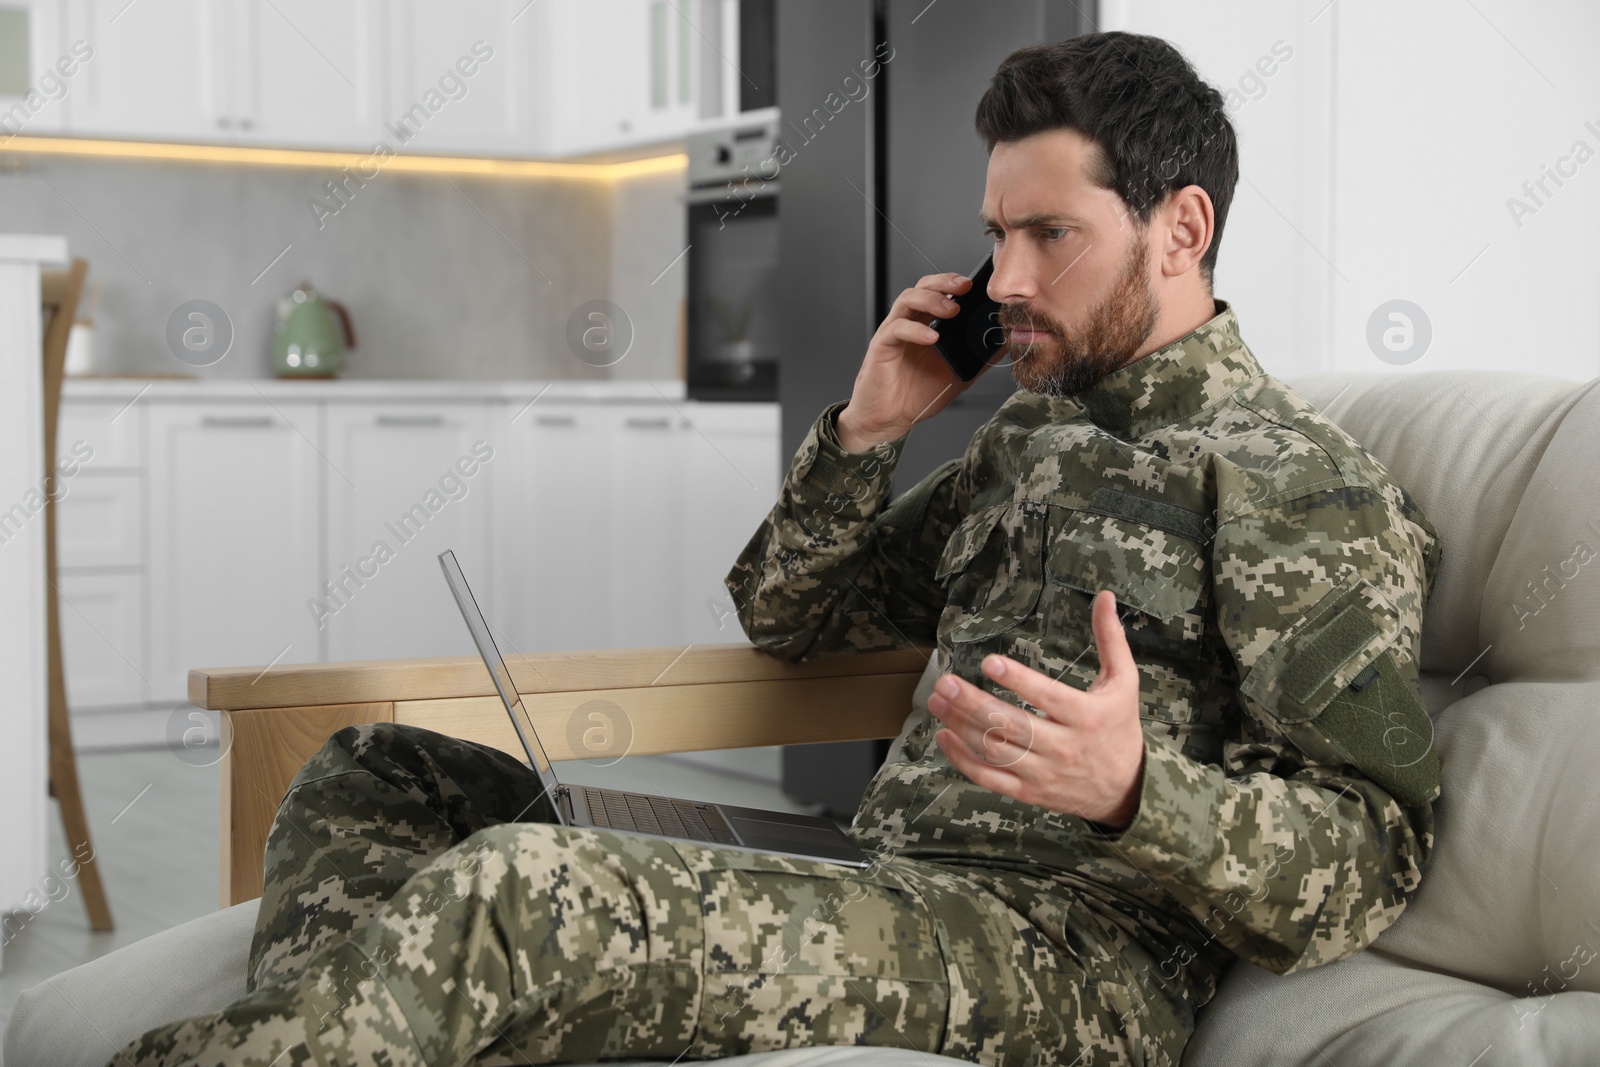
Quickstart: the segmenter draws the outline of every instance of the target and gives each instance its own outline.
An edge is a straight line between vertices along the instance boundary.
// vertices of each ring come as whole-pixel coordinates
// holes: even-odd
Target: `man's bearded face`
[[[1029,302],[1006,305],[999,314],[999,323],[1007,329],[1007,341],[995,361],[999,367],[1008,364],[1019,387],[1042,396],[1072,396],[1085,392],[1110,373],[1131,362],[1157,325],[1159,309],[1148,279],[1148,258],[1142,234],[1135,232],[1122,267],[1105,298],[1090,309],[1084,322],[1072,329]]]

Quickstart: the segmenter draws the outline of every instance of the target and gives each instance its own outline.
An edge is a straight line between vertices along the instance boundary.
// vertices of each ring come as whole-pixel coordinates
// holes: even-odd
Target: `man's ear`
[[[1166,237],[1164,246],[1158,250],[1163,274],[1170,277],[1181,276],[1197,266],[1209,248],[1214,236],[1214,209],[1209,196],[1202,187],[1192,184],[1172,192],[1161,209]]]

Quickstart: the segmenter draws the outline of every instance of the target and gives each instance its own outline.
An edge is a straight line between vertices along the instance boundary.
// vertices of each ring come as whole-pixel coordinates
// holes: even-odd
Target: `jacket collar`
[[[1182,421],[1222,399],[1264,372],[1241,338],[1235,314],[1227,301],[1214,300],[1214,317],[1181,338],[1109,374],[1089,390],[1074,397],[1091,422],[1120,438],[1136,438],[1160,426]]]

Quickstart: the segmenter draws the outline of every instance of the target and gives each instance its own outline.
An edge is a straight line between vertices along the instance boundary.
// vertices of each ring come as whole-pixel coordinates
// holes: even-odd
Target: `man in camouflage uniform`
[[[945,675],[911,714],[849,830],[876,860],[865,870],[556,824],[532,772],[507,756],[424,731],[386,724],[341,731],[299,772],[273,826],[248,996],[219,1015],[153,1030],[115,1062],[141,1064],[439,1064],[709,1056],[809,1044],[889,1045],[995,1065],[1175,1064],[1224,967],[1239,956],[1284,973],[1353,954],[1399,916],[1430,855],[1438,769],[1417,680],[1420,619],[1441,553],[1435,531],[1378,462],[1254,360],[1229,304],[1211,297],[1210,270],[1238,167],[1220,96],[1158,39],[1099,33],[1009,56],[978,109],[991,160],[983,213],[997,245],[990,294],[1002,303],[1017,391],[956,458],[891,500],[890,479],[908,431],[962,389],[928,345],[968,279],[934,274],[901,295],[873,338],[850,400],[822,412],[792,463],[779,500],[727,579],[754,643],[790,659],[931,642]]]

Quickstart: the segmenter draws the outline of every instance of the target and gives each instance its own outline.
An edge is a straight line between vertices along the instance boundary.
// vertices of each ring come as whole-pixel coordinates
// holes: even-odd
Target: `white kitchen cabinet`
[[[143,483],[138,471],[81,471],[73,478],[60,480],[65,492],[57,498],[57,538],[59,561],[69,561],[72,567],[101,568],[112,567],[143,568]]]
[[[744,639],[721,580],[775,500],[779,484],[777,408],[770,404],[661,403],[622,405],[540,404],[519,417],[506,436],[512,457],[503,470],[501,522],[497,528],[499,560],[507,580],[497,588],[512,599],[498,620],[521,651],[542,651],[725,642]]]
[[[499,433],[505,456],[498,488],[501,503],[496,531],[497,573],[502,576],[484,608],[492,624],[506,636],[511,651],[534,652],[608,648],[613,644],[610,591],[614,564],[608,539],[614,523],[613,499],[605,489],[618,412],[606,404],[561,404],[545,401],[511,414]]]
[[[612,425],[605,488],[610,498],[610,521],[607,527],[610,587],[611,643],[615,648],[680,644],[687,597],[684,581],[686,487],[687,425],[669,405],[657,404],[620,412]]]
[[[389,130],[418,151],[513,156],[560,157],[632,147],[682,137],[701,116],[704,22],[715,39],[710,55],[724,54],[736,39],[736,6],[717,0],[473,0],[446,6],[434,0],[408,0],[393,5],[393,61]],[[734,86],[725,78],[716,82],[719,95]],[[442,91],[448,77],[459,98]],[[398,117],[415,116],[401,129]],[[710,114],[722,113],[720,98]]]
[[[263,144],[369,150],[380,134],[384,100],[384,10],[379,0],[198,0],[59,0],[67,14],[63,37],[86,39],[95,51],[72,82],[70,129],[76,135],[134,139]]]
[[[185,699],[186,672],[194,667],[474,654],[438,569],[437,552],[455,550],[506,653],[739,641],[743,636],[720,581],[777,496],[780,464],[776,405],[667,402],[655,389],[577,387],[566,397],[497,386],[419,388],[413,383],[159,383],[142,393],[123,384],[68,382],[61,424],[62,440],[91,443],[95,454],[68,483],[60,517],[64,644],[73,712],[167,706]]]
[[[543,149],[554,157],[591,153],[680,137],[698,123],[702,61],[729,67],[720,85],[737,76],[727,59],[729,42],[737,39],[735,23],[731,38],[727,18],[736,18],[736,9],[720,4],[715,10],[728,16],[706,19],[707,4],[693,0],[548,0],[537,8],[542,18],[537,38],[542,60],[541,98],[548,115]],[[707,28],[716,47],[708,47]],[[722,25],[702,27],[713,20]]]
[[[775,404],[691,403],[658,406],[623,416],[613,432],[611,467],[614,644],[621,647],[726,642],[744,640],[722,580],[775,501],[778,490],[778,424]]]
[[[76,709],[108,705],[134,706],[150,700],[146,663],[143,575],[137,572],[111,573],[62,572],[59,576],[61,635],[69,707]]]
[[[367,152],[381,139],[391,150],[436,154],[553,158],[636,147],[679,138],[705,120],[736,111],[738,5],[727,0],[232,0],[27,0],[32,78],[84,40],[93,58],[79,63],[62,97],[25,116],[31,130],[96,137],[322,148]],[[0,115],[15,100],[0,96]]]
[[[64,126],[73,79],[82,63],[63,36],[59,0],[10,0],[0,4],[0,137],[57,132]]]
[[[155,140],[215,141],[228,135],[238,107],[232,57],[237,29],[238,5],[213,0],[87,0],[62,0],[66,14],[65,38],[87,40],[94,54],[72,81],[70,129],[74,135]]]
[[[328,471],[324,479],[328,533],[325,581],[333,585],[316,597],[313,612],[326,635],[329,660],[391,659],[475,654],[475,649],[442,576],[437,555],[451,548],[480,599],[498,598],[490,552],[494,477],[504,462],[491,442],[491,412],[501,407],[486,402],[445,404],[328,404],[326,416]]]
[[[320,592],[323,547],[319,508],[323,478],[333,476],[314,443],[320,436],[320,405],[303,401],[160,404],[150,409],[149,675],[153,700],[183,700],[187,671],[193,667],[312,662],[325,658],[320,633],[306,603]]]
[[[723,580],[776,501],[781,482],[779,420],[776,404],[686,402],[679,407],[685,426],[680,483],[684,496],[679,511],[682,534],[679,612],[670,620],[675,640],[687,644],[742,642],[746,638]],[[781,777],[781,746],[681,754],[680,758],[717,770],[778,781]]]
[[[76,455],[86,450],[89,454],[80,469],[84,471],[137,470],[143,468],[143,406],[121,397],[109,400],[74,400],[61,406],[57,432],[57,456]]]
[[[69,707],[76,709],[100,706],[136,707],[150,699],[146,642],[145,551],[144,406],[121,398],[63,403],[58,426],[57,455],[81,459],[70,478],[60,478],[57,517],[61,634]]]
[[[233,131],[242,142],[317,147],[368,149],[380,138],[386,102],[384,97],[386,59],[383,26],[386,13],[379,0],[244,0],[236,4],[233,68],[235,111],[229,118]]]
[[[403,0],[389,5],[391,69],[383,138],[392,148],[438,154],[535,155],[540,134],[535,82],[543,57],[534,44],[534,21],[529,0]]]
[[[683,506],[683,595],[678,623],[685,642],[716,643],[745,640],[733,602],[723,580],[778,498],[782,468],[777,405],[753,403],[689,403],[682,407],[690,426],[683,451],[685,500]]]

